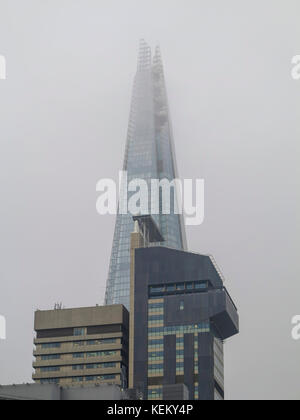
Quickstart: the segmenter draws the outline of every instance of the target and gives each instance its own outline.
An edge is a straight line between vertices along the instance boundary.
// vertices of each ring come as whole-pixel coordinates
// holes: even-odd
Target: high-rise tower
[[[126,147],[124,165],[123,169],[128,173],[128,182],[136,178],[146,180],[149,186],[151,179],[167,179],[171,181],[177,177],[177,172],[172,130],[169,113],[163,66],[159,47],[157,47],[153,59],[150,47],[142,40],[140,46],[137,71],[135,78]],[[132,214],[118,214],[116,221],[105,300],[105,304],[124,304],[129,310],[130,290],[130,235],[133,229]],[[186,239],[183,221],[180,215],[174,213],[174,201],[171,210],[171,214],[166,215],[161,212],[154,218],[165,240],[164,245],[171,248],[186,249]],[[122,194],[128,194],[121,191],[121,200],[123,199]]]
[[[151,216],[135,216],[135,229],[131,236],[131,283],[129,351],[129,387],[137,389],[148,400],[224,400],[224,357],[223,342],[239,333],[239,317],[237,308],[224,285],[224,278],[212,257],[164,247],[150,245],[163,239]]]

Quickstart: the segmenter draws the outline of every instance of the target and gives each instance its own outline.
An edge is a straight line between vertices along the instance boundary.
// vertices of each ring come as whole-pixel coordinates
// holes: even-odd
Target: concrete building
[[[127,388],[129,323],[129,314],[125,307],[121,305],[112,306],[68,309],[59,309],[48,311],[36,311],[35,316],[35,322],[34,326],[36,334],[34,355],[35,359],[33,366],[35,370],[33,377],[34,381],[39,384],[56,384],[61,386],[74,385],[114,384],[123,388]]]
[[[102,385],[84,386],[64,387],[54,384],[25,384],[21,385],[0,386],[0,400],[39,400],[44,401],[75,400],[73,401],[82,400],[109,400],[116,401],[121,400],[136,399],[136,396],[131,392],[123,390],[118,385]]]
[[[129,387],[138,389],[150,400],[164,399],[171,394],[183,395],[183,388],[175,388],[179,384],[184,384],[187,388],[190,400],[224,400],[224,372],[223,349],[224,341],[239,332],[239,319],[236,307],[223,284],[223,278],[212,257],[159,246],[148,246],[162,241],[159,230],[150,216],[135,217],[135,229],[131,236],[131,279],[130,354]]]

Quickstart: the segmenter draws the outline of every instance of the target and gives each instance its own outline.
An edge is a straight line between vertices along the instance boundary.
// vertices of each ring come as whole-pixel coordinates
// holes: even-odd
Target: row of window
[[[49,367],[42,367],[41,370],[42,373],[51,372],[58,372],[60,371],[60,367],[55,366],[51,366]]]
[[[162,369],[157,369],[153,370],[148,370],[148,376],[151,377],[162,377],[164,374],[164,370]]]
[[[210,326],[209,322],[203,322],[203,323],[192,325],[173,326],[169,327],[151,327],[148,329],[149,335],[149,337],[157,335],[169,335],[180,334],[204,332],[209,332],[210,328]]]
[[[61,347],[61,343],[45,343],[43,344],[42,345],[42,349],[54,349],[59,348]]]
[[[163,321],[164,319],[164,315],[162,314],[158,315],[149,315],[148,321],[149,320],[150,321]]]
[[[74,328],[74,330],[73,335],[76,336],[82,336],[86,335],[86,328]]]
[[[115,351],[99,351],[97,352],[78,353],[74,353],[73,356],[73,358],[86,358],[84,357],[91,358],[102,357],[113,356],[119,354],[119,352]]]
[[[108,339],[91,340],[85,341],[78,341],[73,343],[73,346],[83,346],[88,345],[86,346],[99,345],[112,344],[117,342],[117,339],[115,338],[112,338]],[[42,349],[54,349],[61,348],[62,343],[46,343],[42,344]]]
[[[148,400],[161,400],[163,396],[163,393],[162,388],[153,388],[148,390]]]
[[[151,339],[153,340],[149,340],[148,345],[151,346],[157,346],[164,345],[164,339]]]
[[[78,377],[74,377],[71,379],[73,383],[78,383],[87,382],[98,381],[117,380],[121,377],[118,375],[98,375],[96,376],[88,376],[84,377],[82,376]],[[60,383],[60,379],[56,378],[49,378],[45,379],[41,379],[40,382],[42,384],[58,384]]]
[[[164,293],[177,292],[175,291],[181,292],[187,290],[185,291],[200,290],[207,289],[208,287],[208,281],[199,281],[195,282],[181,283],[167,284],[156,286],[150,286],[149,291],[151,295],[153,294]]]
[[[101,375],[99,376],[89,376],[85,377],[85,378],[87,382],[91,381],[106,380],[113,380],[117,379],[117,376],[115,375]]]
[[[58,360],[62,357],[60,356],[62,355],[56,354],[52,355],[45,355],[41,356],[41,360],[44,361]]]
[[[99,345],[112,344],[117,343],[117,339],[115,338],[110,338],[106,339],[100,339],[84,341],[77,341],[73,343],[73,346],[88,346]]]
[[[149,365],[148,368],[148,370],[161,370],[165,367],[164,366],[163,364],[152,364],[154,365]]]
[[[47,379],[41,379],[40,382],[42,384],[59,384],[60,380],[57,378],[49,378]]]
[[[82,341],[77,341],[73,342],[73,346],[86,346],[99,345],[112,344],[117,343],[118,338],[108,338],[106,339],[101,339]],[[61,348],[62,343],[46,343],[42,344],[42,349],[52,349]]]
[[[155,352],[149,352],[148,355],[149,358],[156,357],[164,357],[164,352],[162,351],[159,351]],[[177,357],[184,356],[184,349],[177,349],[176,351],[176,355]]]
[[[113,362],[108,362],[104,363],[91,364],[83,365],[72,365],[72,370],[79,370],[90,369],[88,370],[95,369],[102,369],[115,368],[117,367],[117,363]]]
[[[176,362],[176,369],[180,369],[180,370],[184,369],[184,362]]]
[[[149,303],[148,307],[149,311],[158,309],[159,310],[164,309],[164,303],[162,302],[158,302],[160,303]]]

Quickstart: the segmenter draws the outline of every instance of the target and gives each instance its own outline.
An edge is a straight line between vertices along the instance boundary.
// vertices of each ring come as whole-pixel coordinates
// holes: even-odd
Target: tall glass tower
[[[150,179],[166,179],[171,181],[177,177],[177,172],[172,130],[169,113],[163,66],[159,47],[157,47],[153,57],[149,46],[142,39],[140,43],[137,72],[135,77],[124,163],[123,169],[128,173],[128,183],[133,179],[143,179],[150,185]],[[129,310],[130,294],[130,236],[133,229],[132,214],[118,214],[116,221],[105,300],[105,304],[124,304]],[[161,196],[160,198],[160,211],[154,218],[165,240],[164,245],[171,248],[182,250],[186,249],[186,236],[182,216],[174,213],[174,198],[170,214],[163,214],[162,209]],[[124,200],[124,194],[128,194],[127,200],[132,193],[127,193],[121,189],[120,200]]]

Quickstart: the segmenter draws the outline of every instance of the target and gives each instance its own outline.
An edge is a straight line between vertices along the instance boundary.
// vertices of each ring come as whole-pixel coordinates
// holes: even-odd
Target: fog
[[[114,216],[99,216],[96,211],[96,182],[102,178],[117,178],[122,166],[139,38],[144,38],[154,48],[158,42],[162,49],[180,178],[205,179],[205,220],[201,226],[187,227],[189,250],[214,255],[226,279],[226,285],[239,309],[241,333],[225,344],[225,390],[227,399],[300,399],[300,342],[291,338],[291,317],[300,313],[299,212],[299,194],[300,82],[291,77],[292,57],[300,54],[299,0],[217,0],[151,0],[0,0],[0,54],[7,58],[6,80],[0,80],[0,314],[5,316],[7,324],[7,340],[0,340],[0,384],[30,382],[32,373],[33,329],[34,309],[52,309],[56,301],[67,307],[103,304],[114,226]]]

